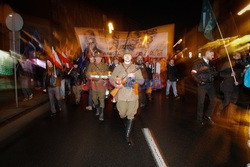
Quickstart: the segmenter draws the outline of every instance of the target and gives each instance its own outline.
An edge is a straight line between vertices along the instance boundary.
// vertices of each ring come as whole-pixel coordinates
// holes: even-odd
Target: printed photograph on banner
[[[93,55],[97,52],[101,52],[105,57],[123,56],[124,49],[131,51],[133,57],[138,57],[136,56],[141,55],[144,57],[157,58],[166,57],[174,52],[172,47],[174,38],[174,24],[170,24],[153,28],[147,30],[126,32],[122,31],[115,31],[111,34],[110,34],[104,30],[99,29],[76,27],[75,30],[79,44],[80,44],[82,52],[84,52],[87,50],[88,53]]]

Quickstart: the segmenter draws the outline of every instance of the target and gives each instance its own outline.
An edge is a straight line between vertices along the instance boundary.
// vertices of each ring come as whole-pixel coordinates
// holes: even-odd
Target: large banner
[[[76,27],[75,30],[78,39],[83,52],[90,45],[95,45],[96,50],[100,51],[106,56],[112,57],[115,56],[122,56],[124,49],[128,49],[128,50],[132,51],[132,57],[136,57],[139,55],[143,55],[144,57],[148,56],[151,58],[157,58],[168,57],[168,55],[173,53],[174,28],[174,24],[167,25],[161,26],[146,30],[138,31],[124,32],[118,31],[114,31],[111,35],[105,30],[101,29],[85,28]]]

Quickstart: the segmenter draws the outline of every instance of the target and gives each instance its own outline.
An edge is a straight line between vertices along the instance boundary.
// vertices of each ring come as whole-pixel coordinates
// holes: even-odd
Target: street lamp
[[[182,39],[179,39],[173,46],[173,48],[177,45],[181,43],[182,41]]]
[[[249,11],[250,9],[250,3],[240,11],[239,10],[238,15],[241,15],[247,11]]]
[[[112,22],[109,22],[108,25],[110,35],[114,29]]]

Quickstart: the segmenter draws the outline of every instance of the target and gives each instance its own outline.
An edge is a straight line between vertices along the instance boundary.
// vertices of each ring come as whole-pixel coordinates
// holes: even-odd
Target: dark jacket
[[[176,66],[174,66],[176,65],[172,66],[168,64],[167,67],[167,79],[171,81],[177,81],[178,77],[178,70]]]
[[[232,71],[230,67],[227,64],[229,63],[225,63],[228,67],[224,69],[221,72],[220,70],[219,76],[223,78],[223,82],[222,80],[220,87],[220,90],[224,92],[230,92],[235,91],[236,87],[240,87],[238,86],[241,84],[242,84],[244,79],[242,74],[244,69],[244,65],[243,67],[242,65],[238,63],[234,65],[233,69],[234,69],[236,81],[240,84],[237,86],[234,83],[234,77],[231,76]]]
[[[60,87],[61,85],[61,81],[62,79],[61,74],[58,69],[57,71],[56,69],[56,78],[55,76],[53,68],[52,70],[50,70],[47,72],[45,81],[46,87]]]
[[[214,80],[214,78],[217,74],[217,72],[212,64],[212,63],[207,64],[202,57],[201,59],[200,59],[194,63],[192,70],[192,72],[192,76],[197,83],[201,86],[201,85],[212,84]],[[195,72],[193,72],[193,71],[197,71]]]
[[[114,68],[116,67],[114,63],[112,63],[109,67],[109,71],[113,72]],[[117,64],[117,66],[118,66],[118,65]]]
[[[70,74],[71,78],[71,82],[73,86],[78,86],[82,84],[82,79],[81,70],[78,68],[73,68],[73,69]]]
[[[148,80],[149,79],[148,74],[146,68],[147,67],[143,64],[142,63],[140,70],[141,68],[142,75],[145,80]]]

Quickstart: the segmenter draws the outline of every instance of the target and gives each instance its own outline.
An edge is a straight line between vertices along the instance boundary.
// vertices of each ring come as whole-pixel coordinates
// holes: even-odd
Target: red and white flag
[[[51,63],[52,63],[58,68],[62,69],[62,65],[60,60],[57,55],[53,47],[52,46],[52,50],[51,47],[46,43],[48,42],[44,41],[44,51],[47,57]]]
[[[57,52],[55,51],[53,45],[52,48],[52,54],[54,57],[56,67],[57,67],[61,69],[62,69],[62,65],[61,61],[58,56]]]
[[[73,64],[67,57],[65,53],[58,48],[56,48],[56,52],[62,63],[66,65],[67,68],[72,68]]]

